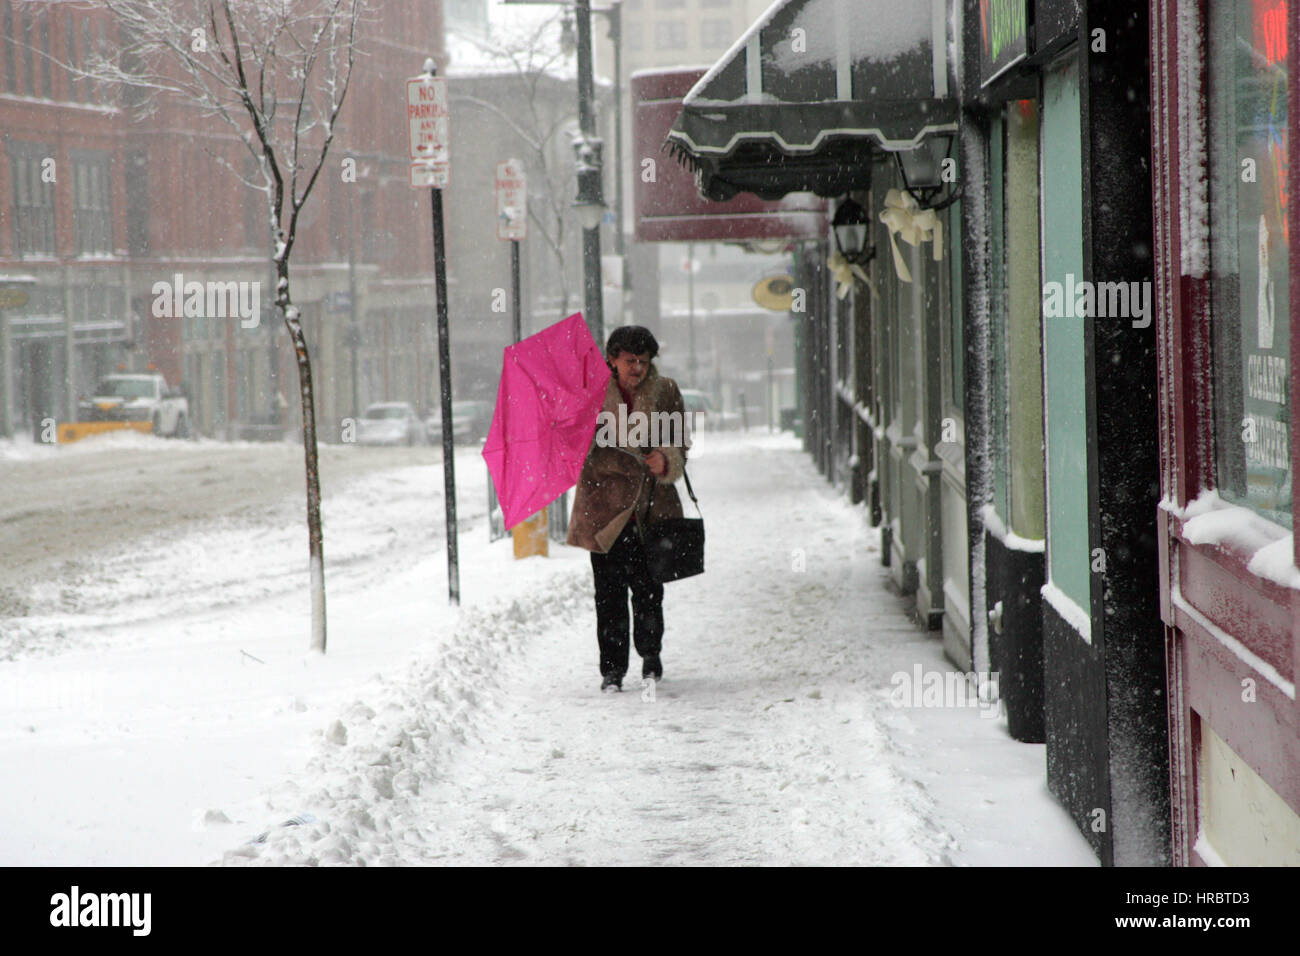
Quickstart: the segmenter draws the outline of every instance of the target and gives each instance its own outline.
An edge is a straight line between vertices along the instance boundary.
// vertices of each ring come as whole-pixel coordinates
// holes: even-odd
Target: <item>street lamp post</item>
[[[361,341],[360,330],[356,322],[352,320],[346,328],[344,339],[345,345],[350,349],[351,359],[352,416],[354,421],[360,417],[359,407],[358,372],[358,349]]]
[[[601,145],[596,133],[594,106],[593,61],[590,0],[576,0],[574,8],[577,32],[579,138],[574,142],[577,153],[577,198],[575,204],[583,229],[584,312],[587,324],[597,342],[604,342],[603,301],[599,226],[603,213]]]
[[[615,250],[620,259],[624,279],[620,286],[625,296],[630,286],[626,261],[624,226],[624,151],[622,78],[621,0],[600,11],[608,16],[608,35],[614,46],[615,166]]]
[[[695,335],[695,312],[694,281],[695,263],[693,243],[688,243],[688,257],[686,265],[688,290],[688,322],[689,344],[689,373],[692,388],[696,387],[697,375],[697,359]]]

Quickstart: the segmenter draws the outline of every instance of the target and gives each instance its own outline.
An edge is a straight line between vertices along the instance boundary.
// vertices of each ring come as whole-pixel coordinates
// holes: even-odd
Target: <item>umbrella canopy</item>
[[[544,508],[577,482],[593,438],[611,374],[602,352],[579,312],[505,349],[496,409],[482,453],[494,483],[507,529]]]

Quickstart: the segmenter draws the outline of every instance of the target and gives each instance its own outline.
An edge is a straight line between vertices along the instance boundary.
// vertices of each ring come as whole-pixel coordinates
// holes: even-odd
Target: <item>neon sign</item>
[[[1255,49],[1261,52],[1269,66],[1285,63],[1288,51],[1286,30],[1287,8],[1286,0],[1254,0],[1253,21]]]
[[[986,85],[1014,64],[1027,55],[1027,0],[980,0],[979,8],[981,31],[981,81]]]

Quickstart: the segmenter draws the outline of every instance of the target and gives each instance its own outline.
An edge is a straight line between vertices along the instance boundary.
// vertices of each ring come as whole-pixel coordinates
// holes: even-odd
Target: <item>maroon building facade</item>
[[[1300,80],[1294,47],[1300,44],[1300,9],[1285,0],[1222,0],[1200,5],[1157,0],[1151,4],[1153,155],[1160,360],[1163,501],[1160,508],[1161,610],[1166,629],[1173,861],[1177,864],[1300,865],[1300,715],[1294,688],[1300,657],[1300,555],[1294,535],[1292,481],[1297,465],[1297,423],[1290,410],[1300,345],[1300,304],[1288,288],[1300,265],[1292,235],[1300,226],[1300,167],[1289,162],[1289,143],[1297,138]]]
[[[240,182],[225,165],[251,175],[253,159],[230,126],[183,103],[163,100],[154,114],[142,119],[131,111],[130,94],[80,77],[62,65],[85,66],[93,49],[114,49],[115,26],[106,12],[91,5],[0,0],[0,279],[27,289],[27,303],[0,311],[0,432],[38,430],[42,420],[70,418],[77,399],[106,371],[155,367],[188,392],[198,432],[233,438],[253,427],[297,422],[292,355],[271,307],[270,230],[263,195]],[[327,164],[301,219],[292,263],[293,299],[300,306],[317,367],[317,412],[322,420],[340,419],[368,401],[418,398],[431,392],[432,245],[421,193],[410,189],[401,101],[402,79],[418,72],[426,55],[444,60],[441,3],[374,5],[363,22],[357,68]],[[185,281],[259,283],[258,325],[237,318],[155,315],[156,283],[173,283],[178,275]]]

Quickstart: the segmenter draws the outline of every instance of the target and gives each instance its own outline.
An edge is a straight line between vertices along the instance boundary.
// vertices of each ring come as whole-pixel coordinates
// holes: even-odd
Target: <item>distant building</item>
[[[446,33],[484,38],[489,35],[489,21],[488,0],[444,0],[445,21]]]
[[[0,403],[12,410],[0,423],[31,430],[45,418],[68,419],[81,395],[106,371],[154,366],[189,393],[198,431],[232,437],[256,428],[291,426],[298,420],[297,376],[290,348],[273,310],[269,225],[262,194],[239,183],[221,161],[249,173],[253,161],[233,129],[183,103],[163,101],[154,116],[135,119],[122,93],[77,77],[58,62],[85,65],[91,47],[112,46],[115,26],[106,12],[89,4],[0,1],[0,233],[0,274],[34,277],[27,304],[5,311],[0,327]],[[409,188],[407,147],[400,92],[404,78],[419,72],[426,55],[442,60],[442,3],[375,6],[365,23],[363,45],[370,55],[360,60],[324,173],[303,210],[291,266],[292,295],[302,314],[313,356],[321,438],[337,441],[339,420],[366,402],[429,395],[433,354],[432,246],[425,195]],[[226,317],[154,315],[154,285],[182,281],[261,283],[260,320],[256,328]]]
[[[696,343],[694,373],[689,355],[687,281],[681,264],[693,256],[686,243],[635,243],[632,239],[634,178],[641,173],[645,159],[671,163],[666,152],[634,156],[630,80],[636,71],[659,68],[697,66],[707,69],[770,5],[770,0],[621,0],[622,90],[624,98],[624,219],[632,287],[628,297],[629,321],[671,332],[671,361],[684,379],[694,379],[691,386],[707,392],[719,409],[738,410],[741,394],[765,415],[774,401],[762,401],[767,385],[760,389],[745,377],[766,376],[766,357],[755,357],[753,363],[737,364],[734,351],[749,341],[764,342],[769,315],[752,301],[751,286],[765,275],[788,266],[788,258],[746,255],[718,244],[695,244],[693,255],[697,264],[694,276]],[[616,51],[605,15],[592,17],[597,75],[613,78]],[[777,351],[784,354],[776,367],[791,366],[792,330],[789,323],[776,326]],[[726,329],[710,325],[723,313],[733,316]],[[606,178],[607,201],[612,205],[615,187],[612,174]],[[606,143],[607,163],[614,168],[614,143]],[[748,326],[737,317],[743,314],[753,320]]]

